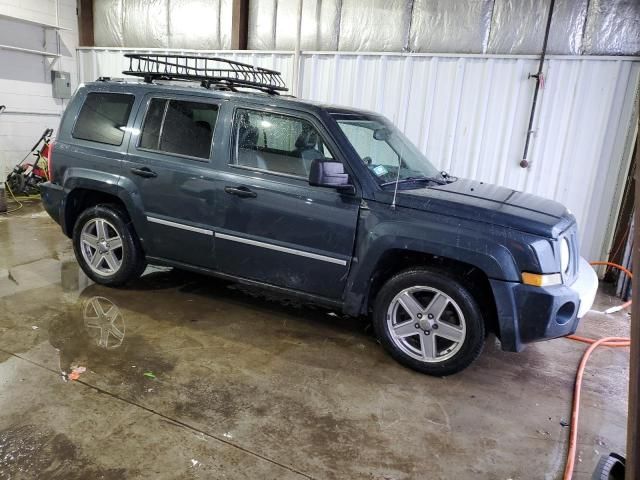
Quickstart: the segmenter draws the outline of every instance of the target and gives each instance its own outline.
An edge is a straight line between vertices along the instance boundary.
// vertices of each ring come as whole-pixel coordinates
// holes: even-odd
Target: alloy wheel
[[[115,274],[121,268],[123,260],[123,244],[122,239],[114,226],[108,221],[102,218],[93,218],[83,226],[80,237],[80,244],[82,255],[86,263],[93,272],[101,276],[109,276]]]
[[[454,356],[461,348],[466,337],[466,323],[464,315],[458,304],[447,294],[435,288],[424,286],[415,286],[401,290],[391,301],[387,310],[387,328],[394,344],[406,354],[419,361],[429,363],[435,363],[442,362]]]

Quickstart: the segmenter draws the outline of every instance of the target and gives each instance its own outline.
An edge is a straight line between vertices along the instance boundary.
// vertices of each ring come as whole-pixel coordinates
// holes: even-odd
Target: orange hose
[[[622,271],[632,280],[633,276],[632,272],[623,266],[620,265],[612,262],[604,261],[594,261],[589,263],[592,265],[604,265],[613,267]]]
[[[600,346],[617,347],[629,347],[631,342],[630,338],[622,337],[607,337],[599,339],[593,339],[576,335],[571,335],[566,338],[585,343],[590,344],[583,355],[578,368],[575,381],[570,428],[570,433],[569,446],[563,480],[572,480],[577,444],[578,423],[580,407],[580,401],[582,381],[586,364],[590,356],[595,349]],[[633,278],[632,272],[620,265],[610,262],[591,262],[592,265],[608,265],[623,271],[629,278]],[[622,305],[623,308],[631,304],[631,300]]]
[[[630,345],[630,339],[619,337],[606,337],[598,340],[588,339],[584,339],[592,342],[583,355],[577,371],[574,393],[571,418],[569,447],[563,479],[568,480],[572,478],[575,462],[575,457],[577,445],[577,430],[580,406],[580,400],[582,380],[586,364],[592,352],[599,346],[607,344],[617,347],[625,347]]]

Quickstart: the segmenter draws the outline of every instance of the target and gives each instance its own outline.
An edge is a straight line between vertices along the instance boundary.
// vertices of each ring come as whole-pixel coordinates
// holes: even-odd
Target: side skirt
[[[278,293],[291,298],[295,298],[307,302],[343,311],[343,302],[341,301],[296,290],[277,286],[267,283],[236,276],[213,270],[167,259],[147,256],[146,259],[149,264],[164,266],[173,267],[215,277],[245,285],[259,288]]]

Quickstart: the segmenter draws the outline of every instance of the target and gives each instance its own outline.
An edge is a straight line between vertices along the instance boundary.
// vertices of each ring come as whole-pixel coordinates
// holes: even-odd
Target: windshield
[[[411,188],[412,181],[431,180],[437,183],[443,183],[445,178],[438,169],[431,164],[428,160],[392,123],[382,117],[361,114],[337,112],[332,114],[342,130],[360,157],[379,184],[385,186],[395,183],[397,177],[404,184],[403,188]],[[413,185],[416,187],[425,185]]]

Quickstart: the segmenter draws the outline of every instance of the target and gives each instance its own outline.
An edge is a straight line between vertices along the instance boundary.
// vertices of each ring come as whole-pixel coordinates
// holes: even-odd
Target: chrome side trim
[[[173,222],[158,218],[154,217],[146,216],[147,220],[150,222],[168,226],[181,229],[212,236],[214,234],[213,231],[180,223]]]
[[[309,258],[323,261],[339,265],[346,266],[347,262],[344,260],[295,249],[284,247],[268,243],[248,239],[216,232],[214,232],[215,237],[227,240],[259,247]]]

